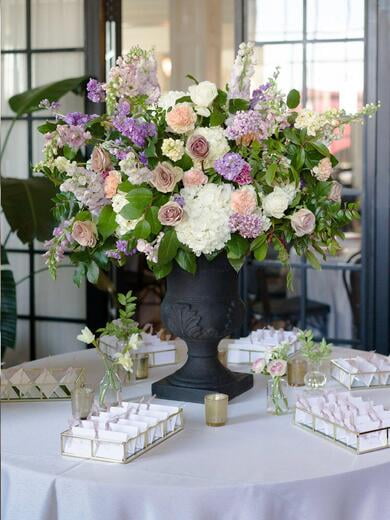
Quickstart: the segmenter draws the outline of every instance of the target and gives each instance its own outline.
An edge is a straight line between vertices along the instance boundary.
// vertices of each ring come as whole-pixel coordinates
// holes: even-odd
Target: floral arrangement
[[[327,343],[324,338],[319,342],[315,342],[313,338],[313,333],[311,330],[299,331],[298,339],[301,343],[300,353],[312,363],[320,363],[327,359],[331,356],[333,344]]]
[[[254,70],[254,45],[242,43],[234,63],[230,81],[224,91],[209,81],[195,82],[186,92],[172,91],[161,96],[156,74],[156,61],[152,52],[135,47],[113,67],[105,84],[91,78],[87,87],[89,100],[106,103],[107,113],[98,116],[78,113],[60,114],[57,106],[50,106],[57,120],[43,124],[38,130],[45,135],[44,160],[34,167],[54,182],[60,189],[55,201],[55,214],[59,222],[47,246],[46,261],[53,277],[66,249],[71,251],[70,259],[77,268],[74,279],[78,285],[85,274],[91,283],[97,282],[100,269],[107,269],[110,262],[123,266],[127,257],[136,253],[143,253],[157,278],[168,276],[174,262],[191,273],[196,272],[196,256],[205,255],[209,261],[224,250],[233,268],[239,270],[248,254],[253,253],[257,260],[265,259],[269,245],[274,247],[283,263],[288,264],[288,246],[291,245],[315,267],[320,267],[316,255],[335,254],[338,248],[337,238],[343,238],[342,228],[359,215],[356,203],[341,203],[341,185],[331,177],[337,161],[327,146],[340,136],[345,125],[373,114],[378,106],[369,104],[354,115],[335,108],[319,114],[307,109],[296,110],[300,102],[299,93],[294,89],[286,96],[279,91],[277,83],[278,71],[268,81],[251,92],[250,86]],[[86,162],[83,152],[86,146],[93,151]]]
[[[122,368],[130,374],[133,370],[133,361],[132,352],[137,349],[141,341],[141,329],[139,329],[138,324],[133,318],[136,307],[136,299],[130,290],[126,295],[122,294],[118,294],[118,301],[121,307],[119,310],[119,318],[107,323],[105,327],[97,330],[100,336],[96,337],[88,327],[83,328],[77,339],[87,344],[91,344],[96,348],[104,363],[105,367],[105,374],[100,385],[99,396],[99,403],[103,408],[106,395],[110,389],[119,395],[122,385],[119,375],[119,369]],[[103,338],[108,336],[116,338],[116,342],[120,349],[112,356],[109,351],[104,345]]]

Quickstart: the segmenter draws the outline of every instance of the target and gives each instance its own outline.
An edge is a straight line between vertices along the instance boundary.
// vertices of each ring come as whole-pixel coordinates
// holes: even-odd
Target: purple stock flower
[[[61,104],[57,101],[50,102],[48,99],[45,99],[41,100],[38,106],[39,106],[39,108],[50,110],[51,112],[55,112],[59,109],[60,105]]]
[[[244,215],[237,213],[235,213],[229,217],[229,226],[232,232],[238,232],[242,237],[247,238],[256,238],[261,232],[263,227],[263,223],[261,217],[254,215]]]
[[[138,156],[140,163],[144,165],[148,165],[148,159],[146,155],[145,151],[141,151],[143,152],[140,152],[139,156]]]
[[[180,205],[183,209],[185,202],[184,197],[180,195],[176,195],[173,197],[173,201]]]
[[[118,115],[123,116],[127,116],[130,112],[130,103],[127,101],[122,100],[122,101],[119,102],[117,106],[117,111]]]
[[[214,167],[217,172],[223,177],[228,180],[232,181],[236,181],[242,175],[241,179],[246,180],[248,175],[250,171],[250,165],[242,158],[240,154],[233,152],[228,152],[221,158],[217,159],[214,163]],[[248,182],[241,182],[242,185]]]
[[[120,252],[115,250],[109,250],[105,252],[105,253],[108,258],[113,258],[117,260],[120,260],[121,256]]]
[[[147,138],[155,136],[157,132],[156,127],[153,123],[148,123],[136,118],[129,117],[125,117],[118,115],[113,118],[113,126],[122,134],[130,139],[136,146],[140,147],[144,147],[146,144]]]
[[[58,125],[57,130],[59,141],[59,145],[63,147],[63,146],[67,145],[71,148],[75,150],[79,149],[84,145],[87,140],[91,138],[90,132],[84,130],[84,128],[80,126],[69,125]]]
[[[90,115],[81,113],[79,112],[71,112],[61,117],[63,118],[61,119],[67,123],[67,124],[71,125],[80,126],[84,125],[94,118],[99,117],[97,114]]]
[[[92,102],[96,102],[96,103],[105,101],[105,92],[103,88],[103,84],[99,82],[95,79],[91,78],[88,82],[87,87],[87,96]]]
[[[267,90],[271,87],[271,83],[267,81],[267,83],[262,85],[253,91],[250,106],[251,109],[254,109],[259,102],[264,102],[268,101],[271,97],[271,95],[267,94]]]

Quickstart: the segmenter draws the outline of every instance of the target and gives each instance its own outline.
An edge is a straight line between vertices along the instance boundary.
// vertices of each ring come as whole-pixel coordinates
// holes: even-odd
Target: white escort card
[[[297,398],[294,420],[296,425],[316,433],[326,438],[351,449],[359,454],[390,447],[390,411],[384,409],[383,405],[374,403],[359,397],[354,397],[348,392],[325,392],[320,395],[306,396],[302,395]]]
[[[264,353],[265,351],[278,345],[283,342],[288,342],[290,346],[289,354],[292,354],[298,350],[300,346],[298,338],[299,330],[286,331],[282,329],[277,330],[271,327],[271,328],[260,329],[253,331],[246,337],[232,340],[227,347],[227,359],[228,363],[233,363],[237,364],[242,363],[248,364],[252,363],[258,358],[260,353]]]
[[[121,402],[121,406],[111,407],[108,412],[101,412],[97,415],[90,415],[87,420],[73,421],[69,429],[61,434],[61,453],[68,456],[112,462],[127,463],[183,429],[183,410],[175,406]]]
[[[361,356],[357,356],[352,358],[339,358],[331,360],[331,376],[349,389],[356,388],[366,388],[390,385],[390,358],[373,353],[366,358]]]

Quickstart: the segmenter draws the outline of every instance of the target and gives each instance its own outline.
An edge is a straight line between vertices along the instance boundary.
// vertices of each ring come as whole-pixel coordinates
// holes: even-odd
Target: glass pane
[[[85,283],[83,283],[79,289],[72,281],[74,267],[62,267],[70,262],[64,261],[58,270],[56,280],[52,279],[47,270],[40,272],[35,275],[35,303],[37,315],[53,317],[61,317],[83,319],[86,317],[86,294]],[[35,269],[36,271],[46,267],[43,258],[39,255],[35,255]]]
[[[30,324],[28,320],[18,320],[17,325],[17,329],[16,344],[14,349],[7,349],[5,354],[2,358],[5,368],[8,368],[16,365],[30,360]]]
[[[18,49],[22,49],[26,48],[26,0],[2,0],[1,4],[2,12],[2,20],[1,25],[2,31],[2,50]]]
[[[362,106],[364,83],[364,42],[349,42],[347,43],[321,43],[308,45],[308,67],[307,71],[308,99],[307,106],[317,111],[322,111],[332,107],[341,107],[351,112],[355,111]],[[350,188],[362,188],[362,143],[363,133],[361,125],[354,125],[346,128],[343,137],[332,144],[330,148],[340,161],[335,173],[343,184]]]
[[[55,322],[42,322],[36,321],[36,352],[37,358],[47,357],[46,356],[66,353],[81,350],[86,346],[76,339],[76,338],[83,326],[82,324],[78,324]]]
[[[158,77],[163,92],[172,89],[186,89],[191,82],[185,78],[186,74],[191,73],[200,80],[207,79],[222,87],[229,79],[231,65],[234,58],[234,0],[216,0],[212,2],[183,2],[179,0],[134,0],[122,3],[122,53],[126,53],[130,47],[137,44],[147,49],[154,46],[158,63]]]
[[[15,281],[17,284],[17,310],[18,314],[29,315],[29,278],[22,281],[25,277],[29,275],[29,253],[8,253],[8,259],[13,272]]]
[[[84,43],[84,13],[83,0],[32,0],[31,5],[31,14],[32,48],[64,48],[83,47]],[[66,20],[66,28],[63,26]],[[63,29],[59,30],[62,26]]]
[[[308,39],[353,38],[364,38],[364,0],[307,0],[307,21]]]
[[[22,243],[19,239],[16,234],[12,232],[7,242],[7,248],[23,249],[27,249],[28,245]],[[1,214],[1,225],[2,237],[7,237],[10,230],[10,226],[9,226],[4,214]]]
[[[84,53],[80,52],[69,52],[67,53],[45,53],[32,55],[32,86],[35,87],[47,83],[68,78],[80,76],[84,74]],[[72,111],[83,111],[84,104],[84,100],[82,96],[78,96],[72,93],[69,93],[61,99],[61,106],[60,110],[65,113]]]
[[[17,121],[12,129],[4,154],[1,164],[3,174],[8,177],[27,178],[28,176],[28,140],[27,138],[28,130],[26,121]],[[11,123],[10,121],[2,121],[2,139],[3,141],[10,127]]]
[[[252,81],[252,87],[255,88],[260,84],[265,83],[270,76],[274,73],[276,67],[280,66],[280,73],[278,83],[282,92],[287,92],[293,87],[301,92],[302,84],[302,44],[278,44],[276,45],[267,45],[256,47],[256,72]]]
[[[266,42],[271,41],[302,40],[303,36],[303,4],[302,0],[274,0],[270,1],[264,0],[250,0],[248,3],[248,40],[253,41]]]
[[[2,116],[13,116],[14,113],[9,106],[8,103],[9,98],[16,94],[27,90],[27,77],[26,54],[3,54],[1,57],[1,67],[2,83],[1,96]]]

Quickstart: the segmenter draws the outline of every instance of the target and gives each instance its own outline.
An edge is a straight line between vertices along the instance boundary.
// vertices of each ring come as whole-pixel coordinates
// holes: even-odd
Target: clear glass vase
[[[105,364],[106,370],[104,375],[100,383],[99,388],[99,405],[101,409],[107,410],[113,405],[122,401],[121,395],[122,391],[122,382],[119,373],[118,366],[108,360],[104,360]]]
[[[310,361],[308,371],[305,376],[304,380],[306,387],[312,389],[316,389],[324,387],[327,381],[327,375],[323,372],[322,367],[322,361]]]
[[[274,415],[280,415],[285,414],[289,412],[289,404],[287,394],[288,389],[288,385],[286,380],[280,377],[274,377],[268,379],[267,384],[267,412]]]

